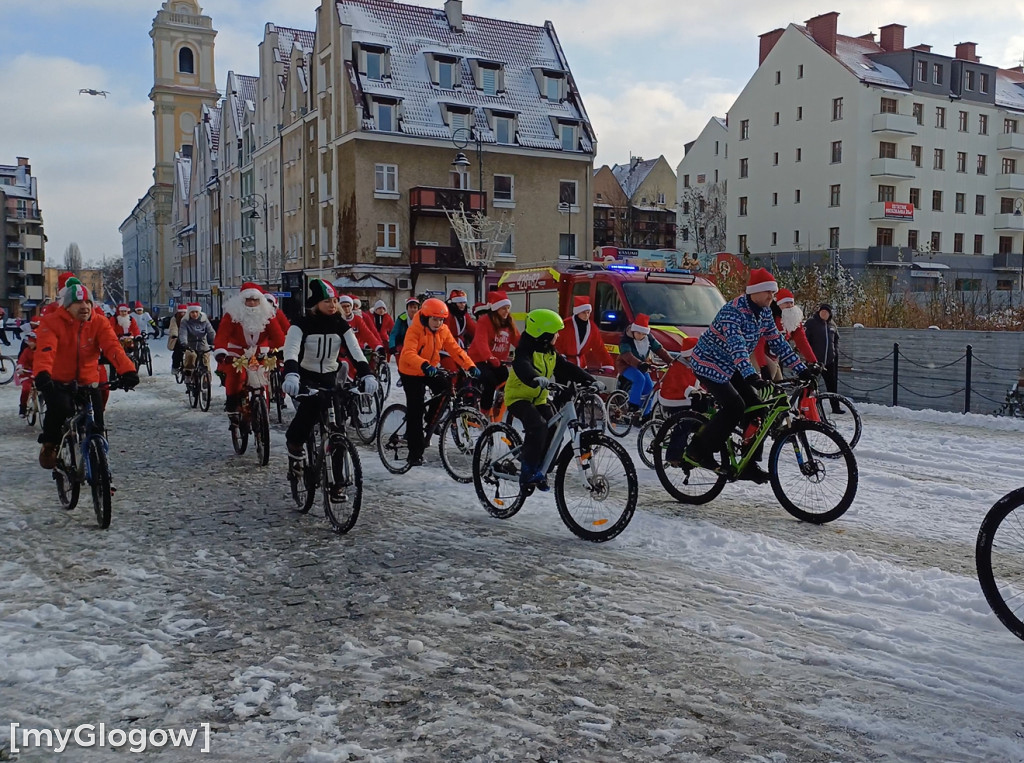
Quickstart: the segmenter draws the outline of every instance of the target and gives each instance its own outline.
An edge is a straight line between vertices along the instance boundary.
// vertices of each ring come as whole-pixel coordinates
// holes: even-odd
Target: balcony
[[[869,204],[869,217],[870,221],[898,225],[914,221],[914,207],[910,204],[898,202],[874,202]]]
[[[418,187],[410,189],[409,194],[411,211],[415,214],[441,216],[445,214],[445,210],[456,211],[462,208],[468,213],[479,211],[486,212],[487,200],[487,194],[483,192],[449,188]]]
[[[469,269],[462,251],[460,247],[422,246],[413,246],[410,251],[410,262],[412,266],[426,267],[442,269]]]
[[[41,214],[39,211],[16,209],[7,209],[7,217],[8,221],[41,221]]]
[[[1024,216],[1020,212],[1007,214],[1007,213],[996,214],[994,218],[994,230],[1002,232],[1020,232],[1024,231]]]
[[[894,113],[880,113],[872,116],[872,133],[897,138],[918,135],[919,127],[915,116]]]
[[[870,168],[870,175],[874,178],[881,180],[904,181],[915,177],[917,168],[913,161],[905,159],[889,158],[879,158],[871,159]]]
[[[28,301],[29,300],[41,301],[43,298],[43,287],[40,285],[26,285],[24,288],[24,295]]]
[[[997,150],[1005,154],[1010,155],[1024,156],[1024,133],[1010,132],[1012,133],[1002,133],[997,136]]]
[[[1001,252],[993,255],[993,270],[1000,271],[1015,271],[1019,272],[1024,271],[1024,254],[1017,252]]]
[[[996,176],[995,190],[1000,191],[1005,191],[1024,192],[1024,174],[1018,173],[1002,174]]]

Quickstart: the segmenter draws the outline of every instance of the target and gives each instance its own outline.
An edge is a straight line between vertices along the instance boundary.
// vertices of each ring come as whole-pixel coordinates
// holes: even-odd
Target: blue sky
[[[893,22],[907,25],[907,45],[924,42],[949,55],[958,41],[974,40],[984,61],[1005,67],[1019,64],[1024,53],[1024,4],[943,0],[896,6],[878,1],[828,5],[803,0],[766,3],[754,0],[725,0],[700,4],[666,0],[464,0],[465,12],[537,23],[553,20],[599,138],[598,165],[628,161],[630,154],[651,158],[663,154],[674,168],[683,155],[683,145],[696,136],[711,116],[723,115],[757,66],[758,34],[832,10],[840,11],[839,33],[859,35]],[[38,179],[48,239],[48,258],[58,261],[69,241],[77,241],[87,261],[121,254],[118,226],[151,183],[153,162],[151,105],[147,96],[152,83],[152,53],[149,29],[162,0],[0,0],[0,99],[5,113],[0,122],[0,163],[14,163],[16,156],[29,156]],[[199,0],[218,32],[216,47],[217,82],[222,88],[228,69],[256,75],[257,46],[266,21],[313,30],[317,0]],[[108,99],[78,95],[80,87],[110,90]],[[444,0],[419,0],[423,5],[441,7]]]

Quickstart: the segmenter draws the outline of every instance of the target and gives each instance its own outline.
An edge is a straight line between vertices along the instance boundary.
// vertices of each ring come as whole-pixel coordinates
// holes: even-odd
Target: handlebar
[[[53,387],[76,394],[81,391],[92,389],[108,389],[112,390],[123,389],[127,391],[132,391],[125,388],[119,378],[113,381],[101,382],[96,382],[89,384],[80,385],[77,381],[67,382],[61,382],[52,380]]]

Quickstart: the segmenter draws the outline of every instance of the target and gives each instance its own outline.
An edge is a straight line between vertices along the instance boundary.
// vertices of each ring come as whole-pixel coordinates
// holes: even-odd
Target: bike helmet
[[[525,333],[535,338],[540,338],[546,334],[553,335],[564,328],[564,321],[555,311],[548,309],[541,308],[532,310],[528,313],[525,326]]]
[[[446,319],[449,314],[448,309],[444,302],[437,298],[430,298],[423,302],[418,314],[424,318],[437,318]]]

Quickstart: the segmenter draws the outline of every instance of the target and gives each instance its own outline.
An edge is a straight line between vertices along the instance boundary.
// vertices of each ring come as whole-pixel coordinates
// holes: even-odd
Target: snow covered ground
[[[89,504],[63,513],[50,476],[37,466],[34,434],[16,416],[16,389],[0,388],[0,745],[11,743],[9,724],[58,729],[88,723],[128,729],[212,726],[211,754],[167,749],[163,759],[330,761],[1024,761],[1024,702],[1020,666],[1024,648],[989,612],[973,572],[973,544],[983,514],[998,497],[1024,483],[1020,422],[865,406],[858,498],[844,518],[822,527],[798,523],[777,505],[769,486],[731,485],[709,506],[685,507],[672,502],[640,460],[641,506],[626,533],[602,546],[579,541],[562,526],[551,496],[534,496],[511,521],[492,520],[477,502],[472,486],[452,483],[435,461],[400,478],[387,474],[372,450],[360,449],[367,486],[362,515],[349,536],[334,536],[321,515],[296,515],[284,490],[283,427],[276,427],[271,465],[256,469],[254,455],[233,456],[217,389],[214,409],[205,414],[189,409],[159,350],[157,375],[130,394],[114,392],[109,412],[116,491],[112,528],[98,531]],[[74,749],[68,760],[111,760],[111,750]],[[52,759],[48,752],[23,751],[19,760]]]

